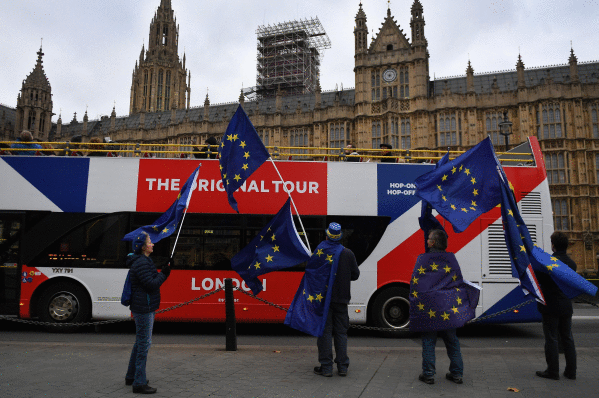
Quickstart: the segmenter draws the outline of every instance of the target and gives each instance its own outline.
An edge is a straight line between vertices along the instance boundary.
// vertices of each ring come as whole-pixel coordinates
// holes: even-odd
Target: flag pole
[[[179,237],[188,209],[193,193],[197,187],[196,181],[199,175],[199,170],[194,178],[187,201],[185,208],[185,211],[182,218],[173,248],[172,252],[170,257],[172,258],[174,254],[178,241]],[[198,169],[201,165],[201,162],[198,167]]]
[[[299,222],[303,232],[308,248],[308,249],[311,253],[311,248],[308,240],[306,231],[305,230],[302,222],[301,217],[297,209],[293,199],[290,192],[285,188],[285,182],[272,158],[273,157],[268,157],[281,180],[282,182],[284,191],[287,192],[289,197],[298,217]]]
[[[176,238],[171,255],[170,257],[172,258],[174,254],[182,227],[187,211],[187,207],[186,207],[182,218]]]

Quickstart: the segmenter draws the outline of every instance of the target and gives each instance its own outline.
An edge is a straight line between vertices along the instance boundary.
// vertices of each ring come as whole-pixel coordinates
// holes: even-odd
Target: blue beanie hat
[[[330,222],[328,229],[327,228],[326,233],[327,235],[329,240],[334,241],[338,241],[342,238],[341,226],[340,224],[333,222],[331,224]]]
[[[139,233],[132,242],[132,246],[134,254],[139,254],[141,251],[141,249],[146,242],[146,237],[147,239],[148,234],[144,232]]]

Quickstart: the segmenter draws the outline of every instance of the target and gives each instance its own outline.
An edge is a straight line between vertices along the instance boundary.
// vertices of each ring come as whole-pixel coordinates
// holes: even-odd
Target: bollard
[[[228,278],[225,281],[225,299],[226,321],[226,351],[237,351],[236,328],[235,311],[234,307],[233,288],[232,279]]]

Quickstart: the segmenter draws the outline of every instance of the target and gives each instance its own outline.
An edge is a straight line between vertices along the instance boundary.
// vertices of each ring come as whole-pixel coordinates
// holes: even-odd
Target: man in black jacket
[[[563,343],[566,365],[563,375],[569,379],[576,379],[576,352],[571,329],[573,309],[570,298],[566,297],[549,275],[541,272],[535,273],[545,299],[546,305],[538,304],[538,309],[542,316],[542,321],[545,340],[545,352],[547,367],[546,371],[536,371],[537,376],[550,379],[559,380],[559,362],[558,337]],[[551,236],[553,255],[576,272],[577,267],[575,263],[566,252],[568,245],[568,237],[562,232],[555,231]]]
[[[160,307],[160,287],[166,280],[170,273],[170,267],[164,267],[160,273],[149,256],[153,251],[154,244],[146,233],[142,232],[133,242],[133,249],[134,253],[128,256],[127,265],[130,269],[131,291],[131,301],[130,308],[136,324],[136,341],[133,347],[125,380],[126,385],[132,385],[133,393],[150,394],[156,393],[157,389],[149,386],[146,376],[146,366],[147,356],[151,343],[155,312]]]

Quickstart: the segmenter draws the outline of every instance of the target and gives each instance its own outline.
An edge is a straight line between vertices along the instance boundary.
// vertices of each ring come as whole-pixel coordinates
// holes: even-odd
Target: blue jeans
[[[336,356],[334,362],[337,363],[338,370],[343,371],[347,371],[349,364],[349,359],[347,355],[347,331],[349,327],[348,305],[340,303],[330,303],[329,310],[324,330],[323,335],[317,339],[318,355],[318,359],[321,365],[323,372],[327,373],[332,372],[333,362],[332,343],[334,339],[335,351]]]
[[[570,375],[576,375],[576,353],[575,346],[571,330],[572,315],[559,316],[555,316],[547,314],[542,314],[542,321],[545,338],[545,353],[547,365],[547,371],[552,375],[559,376],[559,359],[558,336],[563,345],[566,365],[565,370],[565,374]]]
[[[152,334],[155,312],[140,314],[132,312],[136,326],[136,340],[131,353],[129,364],[126,376],[127,379],[134,379],[133,386],[141,386],[147,384],[146,371],[146,367],[147,355],[152,342]]]
[[[463,362],[460,349],[460,345],[456,335],[456,329],[450,329],[448,330],[433,332],[422,332],[422,345],[423,349],[422,356],[422,364],[423,374],[428,377],[432,377],[436,374],[435,365],[435,351],[437,336],[441,336],[447,349],[447,354],[450,360],[450,365],[449,370],[453,376],[463,376]]]

